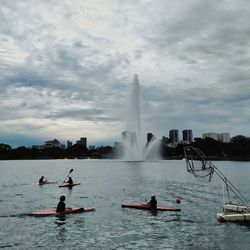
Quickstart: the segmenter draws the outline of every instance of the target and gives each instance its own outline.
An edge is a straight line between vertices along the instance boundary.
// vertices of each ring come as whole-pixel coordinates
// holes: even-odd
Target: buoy
[[[180,198],[177,198],[176,201],[177,204],[180,204],[181,202]]]

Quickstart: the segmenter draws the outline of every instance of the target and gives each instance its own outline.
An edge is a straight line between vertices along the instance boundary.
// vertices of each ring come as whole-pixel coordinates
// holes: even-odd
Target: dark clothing
[[[69,179],[67,183],[71,185],[73,184],[73,181],[71,177],[69,177]]]
[[[150,202],[148,202],[148,205],[152,208],[157,208],[157,200],[155,198],[151,198]]]
[[[60,201],[57,206],[56,212],[59,213],[64,213],[65,211],[65,203],[62,201]]]
[[[44,177],[41,177],[39,180],[39,184],[43,184],[44,182],[43,178],[44,180]]]

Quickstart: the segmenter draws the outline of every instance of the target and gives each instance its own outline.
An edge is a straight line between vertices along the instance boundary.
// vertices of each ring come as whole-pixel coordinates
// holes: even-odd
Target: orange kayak
[[[30,215],[37,216],[46,216],[57,215],[61,215],[61,214],[56,212],[56,210],[38,210],[40,211],[35,211],[30,214]],[[96,210],[93,208],[67,208],[63,214],[65,214],[80,213],[85,212],[90,212]]]
[[[132,208],[136,209],[149,210],[166,211],[181,211],[181,209],[177,208],[169,207],[165,207],[157,206],[157,208],[155,209],[150,207],[149,205],[145,204],[122,204],[122,207],[125,208]]]

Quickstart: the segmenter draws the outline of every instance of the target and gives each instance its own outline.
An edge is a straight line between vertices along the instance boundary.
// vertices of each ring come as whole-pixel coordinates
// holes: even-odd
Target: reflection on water
[[[250,241],[250,226],[230,223],[219,223],[216,219],[216,213],[222,211],[222,183],[215,178],[211,183],[206,183],[186,173],[185,162],[179,161],[132,162],[81,160],[47,160],[45,161],[0,161],[0,168],[1,173],[0,180],[1,185],[0,200],[1,204],[0,217],[1,228],[0,233],[0,248],[33,249],[39,248],[46,249],[240,249],[248,249]],[[248,163],[220,162],[216,164],[248,198],[250,198],[248,177],[250,173],[250,167]],[[97,211],[89,213],[70,214],[63,218],[53,217],[32,217],[27,215],[33,211],[44,209],[55,209],[61,195],[66,195],[66,207],[95,207]],[[156,194],[159,206],[178,207],[183,211],[179,213],[174,212],[148,211],[122,208],[121,203],[144,203],[152,193]],[[40,186],[36,184],[39,176],[45,175],[54,180],[61,181],[63,174],[73,167],[72,177],[75,181],[83,184],[71,189],[61,189],[55,184]],[[176,204],[176,197],[181,197],[181,204]]]

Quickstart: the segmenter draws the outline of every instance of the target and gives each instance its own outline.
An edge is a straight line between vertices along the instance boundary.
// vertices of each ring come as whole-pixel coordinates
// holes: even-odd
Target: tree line
[[[117,159],[122,158],[123,153],[123,149],[122,145],[114,147],[108,146],[103,146],[89,150],[84,145],[76,144],[66,149],[64,149],[57,147],[46,147],[42,149],[33,148],[29,148],[22,146],[17,148],[13,148],[9,145],[0,142],[0,160],[34,159],[76,159],[74,158],[83,159],[89,158],[96,159]],[[203,138],[196,138],[188,145],[199,148],[207,157],[208,159],[215,160],[250,160],[250,138],[240,135],[239,135],[232,138],[230,142],[226,143],[209,138],[201,139]],[[160,152],[162,159],[184,159],[184,152],[183,148],[188,144],[180,143],[174,148],[165,136],[161,141]]]
[[[80,159],[93,158],[97,159],[108,158],[112,151],[112,147],[108,146],[104,147],[99,147],[93,150],[89,150],[86,146],[80,144],[76,144],[66,149],[58,147],[45,147],[40,149],[36,148],[28,148],[23,146],[12,149],[11,146],[2,143],[0,146],[0,160],[6,160],[29,159],[73,159],[77,158]]]
[[[208,159],[213,160],[242,160],[242,161],[246,160],[250,160],[250,138],[240,135],[236,135],[238,136],[233,137],[230,142],[225,143],[225,142],[218,141],[211,138],[195,138],[189,145],[200,149],[204,153]],[[183,147],[188,146],[184,144],[179,144],[174,148],[170,148],[165,143],[162,147],[162,155],[164,159],[173,159],[175,158],[180,159],[184,158],[184,152]]]

